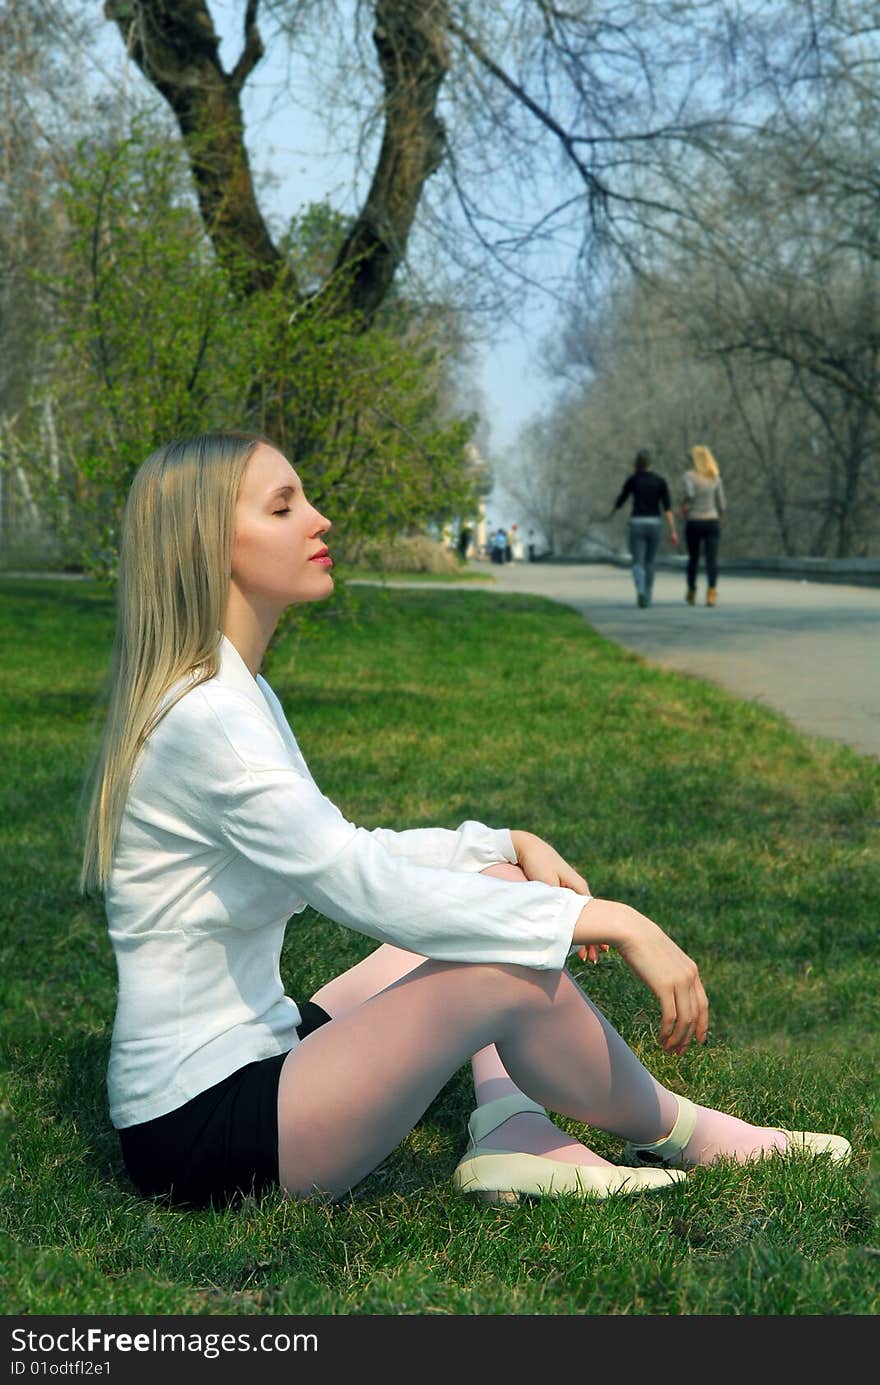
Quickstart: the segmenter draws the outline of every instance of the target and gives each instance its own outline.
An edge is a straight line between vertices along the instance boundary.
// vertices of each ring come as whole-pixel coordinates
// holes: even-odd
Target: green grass
[[[2,773],[0,940],[4,992],[0,1224],[3,1312],[58,1314],[873,1314],[880,1306],[876,1148],[880,868],[877,765],[847,749],[797,734],[781,717],[692,679],[651,669],[593,633],[574,612],[541,599],[459,591],[363,589],[356,596],[357,621],[328,621],[317,636],[275,652],[269,671],[320,783],[348,814],[368,826],[455,825],[465,817],[537,830],[581,868],[598,894],[629,900],[656,919],[698,960],[713,1006],[710,1044],[677,1060],[658,1050],[654,999],[613,953],[594,968],[574,963],[590,993],[661,1079],[693,1098],[763,1122],[846,1133],[856,1152],[849,1169],[778,1159],[745,1169],[726,1166],[697,1171],[670,1195],[592,1203],[566,1199],[492,1210],[452,1193],[448,1179],[462,1146],[471,1093],[465,1068],[446,1085],[411,1136],[349,1199],[333,1207],[289,1203],[274,1193],[227,1211],[179,1212],[138,1199],[126,1179],[105,1110],[104,1075],[114,1003],[115,972],[99,902],[78,897],[76,809],[113,622],[109,596],[90,582],[8,580],[0,583]],[[290,993],[303,996],[370,949],[370,942],[309,912],[296,920],[297,947],[286,951],[282,970]],[[620,1142],[589,1131],[599,1152],[619,1160]]]
[[[478,582],[493,583],[495,579],[492,573],[477,567],[462,566],[460,571],[439,573],[426,572],[385,571],[380,569],[362,568],[341,568],[345,578],[353,583],[364,582],[373,583],[378,582],[390,585],[413,582],[431,584],[442,584],[466,582]]]

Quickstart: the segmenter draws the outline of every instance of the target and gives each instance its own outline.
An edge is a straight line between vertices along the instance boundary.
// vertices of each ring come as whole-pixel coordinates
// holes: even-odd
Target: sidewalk
[[[784,713],[802,731],[846,743],[859,752],[880,759],[880,589],[775,578],[721,574],[718,607],[686,606],[681,574],[659,570],[651,609],[638,609],[629,570],[594,564],[517,563],[498,565],[477,561],[470,566],[491,576],[495,582],[461,584],[471,590],[529,593],[548,597],[573,607],[600,633],[657,664],[712,681],[744,699],[753,700]],[[699,599],[704,601],[705,583],[700,582]]]
[[[636,606],[630,571],[595,565],[508,564],[490,567],[496,590],[527,592],[551,597],[576,608],[597,631],[658,664],[716,682],[744,699],[757,701],[783,712],[803,731],[841,741],[880,760],[880,589],[726,574],[719,586],[719,605],[713,609],[685,604],[682,578],[678,573],[658,572],[652,608],[643,611]]]

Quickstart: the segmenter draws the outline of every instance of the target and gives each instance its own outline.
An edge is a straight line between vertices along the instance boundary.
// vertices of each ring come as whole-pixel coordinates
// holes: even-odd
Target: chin
[[[319,588],[300,598],[300,600],[312,602],[319,601],[326,599],[333,594],[335,588],[333,577],[329,572],[325,572]]]

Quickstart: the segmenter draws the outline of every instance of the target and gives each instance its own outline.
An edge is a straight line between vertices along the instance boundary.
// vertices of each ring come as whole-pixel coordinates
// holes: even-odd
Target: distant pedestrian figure
[[[491,544],[491,559],[493,563],[502,564],[507,560],[508,544],[508,540],[506,532],[500,525],[492,537]]]
[[[723,486],[717,462],[709,448],[702,445],[695,445],[688,450],[692,466],[684,475],[681,514],[686,520],[685,538],[688,550],[686,601],[691,605],[695,604],[700,552],[701,545],[704,549],[708,584],[706,599],[707,606],[715,606],[717,599],[718,561],[721,521],[726,505]]]
[[[473,535],[470,527],[464,526],[459,533],[457,548],[459,556],[463,560],[467,560],[468,555]]]
[[[522,561],[524,557],[524,547],[521,533],[518,528],[517,524],[513,523],[509,532],[511,560],[516,561]]]
[[[527,552],[529,561],[534,562],[537,557],[537,545],[534,530],[530,528],[527,535]]]
[[[632,557],[632,571],[638,605],[643,608],[651,605],[655,573],[655,563],[665,518],[670,542],[677,546],[678,539],[667,481],[651,469],[651,456],[647,449],[640,449],[636,454],[633,473],[626,480],[615,502],[612,514],[632,496],[632,509],[628,527],[629,546]]]

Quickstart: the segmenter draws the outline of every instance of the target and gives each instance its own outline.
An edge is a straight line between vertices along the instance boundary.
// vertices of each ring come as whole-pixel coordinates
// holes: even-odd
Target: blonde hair
[[[701,445],[697,445],[689,448],[689,455],[692,461],[694,469],[698,475],[706,479],[717,479],[720,473],[716,460],[708,447]]]
[[[173,685],[188,679],[178,695],[218,673],[220,638],[228,596],[235,506],[242,477],[254,449],[267,439],[245,432],[214,432],[174,441],[153,452],[137,470],[126,503],[122,526],[117,594],[117,622],[108,681],[106,721],[87,792],[88,804],[80,885],[82,889],[107,887],[120,823],[137,757],[147,737],[178,698],[165,699]]]

